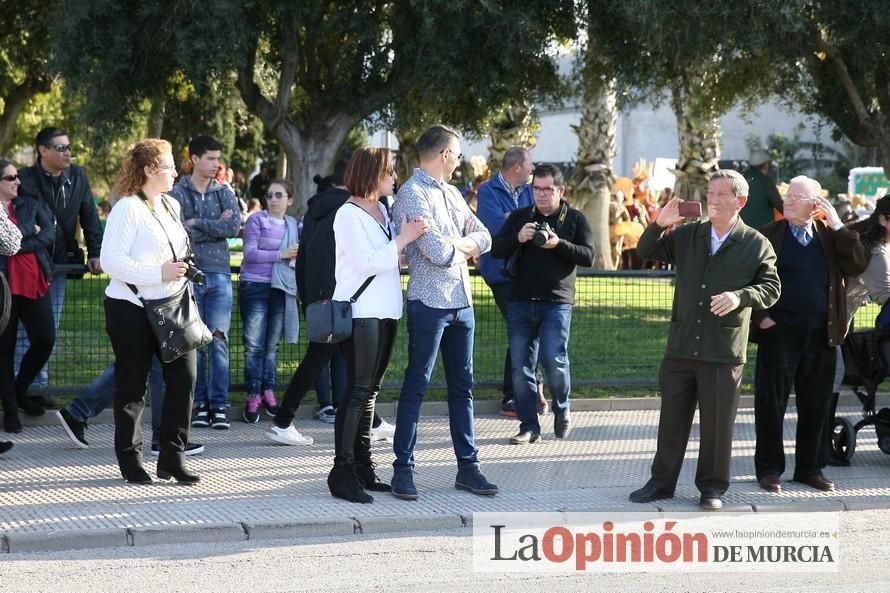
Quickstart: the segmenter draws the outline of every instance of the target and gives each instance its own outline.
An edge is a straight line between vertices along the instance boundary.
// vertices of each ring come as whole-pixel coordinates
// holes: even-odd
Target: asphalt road
[[[887,566],[890,561],[890,510],[841,512],[841,571],[834,573],[793,575],[777,571],[769,574],[592,574],[544,576],[536,574],[477,574],[472,571],[471,550],[473,544],[468,530],[402,534],[383,537],[356,536],[326,540],[279,540],[270,544],[257,542],[174,545],[139,548],[115,548],[56,553],[4,555],[0,563],[0,593],[60,593],[103,592],[176,593],[180,592],[247,593],[333,592],[338,591],[361,592],[526,592],[545,593],[592,591],[640,593],[655,592],[778,592],[835,593],[841,591],[886,593],[890,588]]]

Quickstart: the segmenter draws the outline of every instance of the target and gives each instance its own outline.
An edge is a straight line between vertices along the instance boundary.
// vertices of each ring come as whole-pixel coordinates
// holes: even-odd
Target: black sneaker
[[[213,411],[210,420],[210,427],[217,429],[230,429],[230,424],[225,409],[221,408]]]
[[[90,447],[85,437],[84,432],[87,427],[87,423],[76,420],[65,408],[56,411],[56,415],[65,431],[76,447],[83,449]]]
[[[197,455],[203,453],[205,449],[204,445],[199,443],[189,443],[186,447],[184,453],[186,456]],[[158,456],[160,452],[160,446],[157,444],[152,444],[151,447],[150,452],[152,456]]]
[[[195,409],[191,425],[193,427],[206,427],[210,426],[210,415],[208,406],[204,403],[198,405]]]

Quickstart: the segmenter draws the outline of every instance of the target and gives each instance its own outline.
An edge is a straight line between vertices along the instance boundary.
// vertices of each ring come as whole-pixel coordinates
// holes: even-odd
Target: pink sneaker
[[[246,423],[258,423],[259,419],[259,410],[262,402],[259,394],[249,394],[247,397],[243,414],[243,418]]]
[[[263,391],[261,398],[263,406],[267,415],[270,416],[275,416],[279,408],[275,395],[272,389],[267,389]]]

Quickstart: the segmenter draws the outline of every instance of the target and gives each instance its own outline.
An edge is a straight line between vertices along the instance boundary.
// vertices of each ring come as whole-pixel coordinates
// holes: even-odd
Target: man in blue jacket
[[[530,152],[523,147],[514,146],[507,150],[504,157],[501,171],[480,186],[477,195],[478,206],[476,214],[493,236],[497,235],[506,220],[512,212],[520,208],[530,208],[534,203],[529,179],[534,167]],[[491,290],[498,308],[506,322],[510,295],[510,279],[501,273],[505,261],[486,252],[479,257],[479,270]],[[502,415],[516,417],[512,378],[511,353],[508,345],[505,356],[502,389],[503,396],[501,410]]]
[[[219,166],[222,149],[220,143],[210,136],[202,135],[191,139],[188,148],[194,173],[183,177],[170,193],[180,202],[182,222],[188,232],[197,267],[206,274],[206,283],[193,285],[197,304],[202,318],[213,334],[213,340],[208,347],[209,361],[203,349],[198,350],[198,375],[195,390],[194,416],[191,426],[224,429],[229,428],[226,412],[228,405],[229,377],[229,350],[228,343],[233,299],[228,238],[238,236],[241,224],[237,200],[232,190],[214,179]],[[181,258],[187,254],[175,254]]]

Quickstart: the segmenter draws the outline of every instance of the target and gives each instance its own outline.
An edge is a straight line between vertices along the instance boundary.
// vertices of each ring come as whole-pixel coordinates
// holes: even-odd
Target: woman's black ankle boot
[[[374,499],[363,490],[362,483],[356,475],[354,464],[343,464],[341,465],[335,465],[329,474],[327,481],[332,496],[352,502],[361,503],[372,503]]]
[[[355,464],[355,474],[361,482],[365,490],[380,492],[391,492],[391,486],[384,482],[380,481],[375,471],[375,466],[373,462],[369,461],[365,462],[360,462]]]

